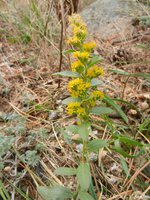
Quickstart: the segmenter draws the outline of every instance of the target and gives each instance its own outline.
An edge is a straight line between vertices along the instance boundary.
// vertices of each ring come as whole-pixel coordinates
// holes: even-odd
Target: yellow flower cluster
[[[80,39],[79,38],[75,36],[76,37],[69,38],[67,42],[69,43],[67,44],[78,45],[80,43]]]
[[[86,25],[82,19],[81,19],[80,15],[75,14],[73,15],[70,17],[69,16],[69,21],[72,28],[73,33],[73,37],[69,38],[67,42],[67,43],[72,45],[75,46],[79,46],[82,42],[87,34],[88,34]]]
[[[98,100],[104,97],[104,95],[102,91],[97,90],[92,92],[92,97],[94,100]]]
[[[89,88],[90,88],[91,84],[87,82],[84,82],[83,79],[79,78],[77,78],[69,82],[68,87],[69,92],[70,92],[72,97],[80,97],[86,93]]]
[[[79,98],[81,102],[70,102],[67,108],[68,114],[73,115],[71,114],[76,114],[79,118],[86,119],[90,116],[89,115],[88,113],[91,109],[91,108],[95,106],[97,101],[103,98],[104,96],[103,92],[99,91],[100,90],[95,90],[95,87],[92,87],[90,83],[92,79],[104,74],[104,70],[96,65],[88,66],[92,63],[93,59],[92,52],[95,47],[96,47],[96,43],[94,41],[86,42],[86,37],[88,34],[86,25],[79,15],[75,14],[69,18],[69,20],[72,31],[72,37],[68,38],[68,44],[71,44],[73,49],[74,50],[72,54],[75,60],[71,65],[71,68],[73,72],[77,72],[80,74],[80,78],[76,78],[70,81],[68,85],[68,89],[72,97]]]
[[[92,41],[88,43],[84,43],[83,45],[83,49],[88,52],[89,52],[95,48],[96,47],[96,43]]]
[[[96,65],[94,65],[94,66],[88,69],[87,72],[87,76],[90,78],[95,78],[101,75],[104,75],[104,73],[103,69],[99,67]]]
[[[92,108],[93,107],[96,105],[96,101],[104,98],[104,93],[102,91],[96,90],[92,92],[91,97],[89,100],[89,104]]]
[[[74,58],[83,59],[84,59],[84,60],[89,58],[90,54],[90,53],[85,51],[81,52],[79,51],[75,51],[73,54]]]
[[[82,107],[81,108],[81,104],[78,102],[70,102],[67,107],[68,114],[73,115],[71,114],[76,114],[80,116],[84,116],[86,113],[85,109]]]
[[[78,60],[74,62],[71,64],[72,71],[75,72],[82,72],[84,70],[84,66],[81,61]]]

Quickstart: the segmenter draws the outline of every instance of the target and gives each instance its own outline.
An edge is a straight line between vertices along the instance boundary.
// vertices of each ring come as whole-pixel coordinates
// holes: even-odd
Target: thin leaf
[[[92,179],[89,187],[89,194],[95,199],[93,200],[98,200],[98,199],[95,189],[95,185],[94,187],[93,182]]]
[[[88,143],[88,150],[91,152],[98,152],[100,148],[103,148],[108,146],[108,144],[105,140],[99,139],[95,139],[91,141]]]
[[[115,70],[111,69],[110,71],[120,75],[124,75],[134,77],[143,77],[141,78],[149,79],[150,81],[150,74],[146,73],[129,73],[122,70]]]
[[[86,192],[80,191],[78,195],[78,198],[81,200],[94,200],[94,199],[91,195]]]
[[[71,49],[64,51],[64,54],[67,54],[75,52],[75,50]]]
[[[122,167],[122,168],[124,171],[127,177],[130,176],[130,172],[129,171],[128,166],[125,159],[121,156],[120,159]]]
[[[77,179],[79,184],[82,191],[87,191],[89,188],[91,180],[90,168],[88,163],[81,163],[78,168],[77,171]]]
[[[75,77],[80,77],[80,74],[76,72],[68,71],[61,71],[63,72],[59,72],[52,74],[55,75],[64,76],[68,77],[72,77],[77,78]]]
[[[55,174],[58,175],[63,175],[61,176],[65,175],[63,176],[69,176],[76,175],[77,170],[74,168],[60,167],[59,169],[58,167],[55,171]]]
[[[141,48],[146,50],[150,50],[150,48],[147,46],[143,44],[139,44],[141,45],[137,45],[136,47]]]
[[[83,140],[84,141],[88,141],[89,135],[91,129],[90,124],[89,122],[85,122],[81,123],[81,124],[78,128],[78,133]]]
[[[128,119],[126,115],[122,110],[120,107],[121,106],[119,106],[110,98],[106,95],[105,94],[104,101],[105,101],[114,108],[126,123],[128,124]]]
[[[92,114],[100,116],[100,115],[109,114],[113,112],[113,110],[107,107],[95,107],[89,112]]]
[[[136,146],[134,147],[138,146],[136,147],[142,147],[143,145],[143,144],[137,141],[125,136],[120,136],[119,139],[119,141],[127,145],[132,146]]]
[[[120,147],[116,147],[111,149],[113,150],[125,157],[130,158],[135,158],[141,155],[141,153],[142,155],[144,150],[140,150],[136,155],[131,155],[124,151],[121,147],[119,148]]]
[[[79,130],[78,131],[78,126],[76,125],[70,125],[66,127],[66,130],[76,134],[78,134]]]
[[[97,86],[102,84],[103,82],[97,78],[93,78],[91,81],[91,86]]]
[[[61,102],[65,105],[67,105],[71,102],[78,102],[82,101],[78,98],[69,97],[65,99]]]
[[[45,200],[64,200],[70,198],[72,198],[72,194],[73,195],[70,189],[67,188],[59,185],[58,185],[51,187],[52,188],[46,186],[42,186],[37,188],[37,189],[39,193],[42,197]]]
[[[88,68],[89,68],[98,63],[102,60],[102,58],[98,56],[94,56],[92,60],[88,63]]]
[[[10,196],[4,185],[0,179],[0,193],[4,200],[6,199],[7,200],[11,200]]]

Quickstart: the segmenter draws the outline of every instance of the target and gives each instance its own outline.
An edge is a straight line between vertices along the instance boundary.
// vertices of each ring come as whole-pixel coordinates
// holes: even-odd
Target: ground
[[[31,37],[31,41],[24,32],[18,31],[14,25],[5,20],[3,15],[0,22],[0,33],[2,37],[0,39],[0,128],[1,132],[0,139],[0,166],[1,170],[0,175],[1,180],[0,185],[5,194],[8,192],[12,199],[18,200],[27,199],[33,199],[42,200],[37,191],[36,186],[41,185],[51,185],[52,183],[63,184],[74,190],[77,181],[73,178],[55,176],[54,171],[58,166],[77,167],[76,157],[80,157],[81,150],[77,140],[76,136],[72,135],[72,148],[70,148],[70,144],[64,139],[62,130],[66,125],[75,124],[75,118],[68,115],[62,102],[69,94],[67,88],[68,78],[61,78],[53,75],[53,73],[58,71],[59,61],[59,27],[53,37],[55,39],[48,41],[49,38],[41,35],[35,31]],[[128,117],[130,123],[126,124],[120,114],[115,112],[106,119],[99,117],[91,116],[93,131],[91,137],[107,139],[112,137],[112,131],[125,134],[143,143],[150,144],[150,139],[149,135],[150,129],[150,67],[150,31],[148,27],[142,27],[138,24],[135,28],[135,32],[133,37],[128,38],[124,41],[122,38],[112,37],[101,40],[95,37],[97,47],[94,53],[103,58],[101,64],[105,70],[105,75],[102,79],[103,83],[101,87],[105,94],[114,99]],[[128,199],[133,200],[148,199],[149,194],[150,173],[149,150],[137,158],[125,158],[128,169],[121,164],[119,154],[101,149],[98,154],[91,154],[91,166],[94,185],[97,195],[104,199]],[[64,54],[62,70],[69,68],[68,59]],[[130,153],[135,155],[138,151],[138,146],[131,149]],[[125,170],[130,173],[130,177],[126,177]],[[61,83],[58,89],[59,79]]]

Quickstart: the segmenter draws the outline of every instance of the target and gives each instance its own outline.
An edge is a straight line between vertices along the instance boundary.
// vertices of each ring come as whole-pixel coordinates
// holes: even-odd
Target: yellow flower
[[[92,67],[87,70],[87,76],[90,78],[95,78],[101,75],[104,75],[104,73],[103,69],[95,65],[95,66]]]
[[[90,87],[91,86],[90,83],[86,82],[85,82],[80,78],[76,78],[78,79],[71,80],[68,85],[68,89],[71,94],[71,96],[75,97],[79,97],[85,94]]]
[[[96,103],[96,100],[92,99],[89,100],[89,105],[92,107],[94,107]]]
[[[71,64],[72,71],[77,72],[81,72],[84,68],[84,66],[81,62],[81,61],[78,60],[74,62]]]
[[[88,59],[90,55],[90,53],[85,51],[81,52],[79,51],[77,51],[73,53],[73,55],[75,58],[84,59]]]
[[[71,16],[69,16],[69,21],[72,27],[73,26],[78,26],[83,28],[86,27],[86,24],[83,20],[79,14],[74,14]]]
[[[74,58],[78,58],[78,56],[80,52],[81,51],[77,51],[73,52],[73,54]]]
[[[88,43],[84,43],[83,46],[84,50],[86,51],[90,51],[96,47],[96,43],[92,41]]]
[[[79,36],[85,36],[88,32],[87,33],[87,28],[82,25],[78,26],[74,25],[72,29],[73,29],[73,34]]]
[[[77,109],[81,108],[80,107],[80,103],[78,102],[70,102],[67,107],[68,114],[73,115],[71,114],[76,114]]]
[[[80,15],[75,14],[70,17],[69,18],[70,25],[73,33],[73,37],[78,37],[80,41],[80,43],[83,43],[85,39],[85,37],[88,33],[86,24],[85,23],[80,16]],[[73,43],[71,42],[72,45],[76,45],[77,44],[73,42]],[[70,44],[70,41],[69,42]]]
[[[79,21],[77,22],[82,21],[82,19],[80,15],[78,14],[73,14],[73,15],[68,17],[69,21],[71,24],[75,22],[75,21]]]
[[[97,91],[93,91],[92,93],[92,97],[95,101],[96,100],[100,99],[104,97],[104,93],[101,91],[95,90]]]
[[[78,45],[80,43],[80,39],[78,37],[74,36],[74,37],[68,39],[67,43],[70,44],[74,45]]]
[[[77,113],[79,116],[83,116],[86,115],[86,112],[84,108],[81,107],[77,109]]]
[[[86,114],[86,112],[84,108],[80,106],[82,105],[78,102],[70,102],[67,107],[68,114],[70,115],[75,114],[81,116],[87,115]]]

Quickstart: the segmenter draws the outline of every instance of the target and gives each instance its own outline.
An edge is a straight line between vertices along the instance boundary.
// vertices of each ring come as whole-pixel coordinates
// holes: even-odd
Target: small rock
[[[133,116],[137,115],[137,111],[132,109],[130,109],[128,113],[129,115],[133,115]]]
[[[140,100],[143,101],[150,99],[150,94],[146,93],[142,94],[140,94],[136,97]]]
[[[72,140],[76,140],[80,139],[80,135],[78,134],[76,134],[71,137]]]
[[[62,100],[58,99],[60,100],[56,100],[56,104],[58,105],[62,105]]]
[[[6,166],[4,169],[5,172],[10,172],[11,171],[11,167],[10,166]]]
[[[83,148],[83,144],[79,144],[76,146],[76,150],[78,153],[82,153]]]
[[[110,171],[118,171],[118,167],[115,162],[114,164],[113,162],[113,165],[110,169]]]
[[[149,106],[147,102],[145,101],[141,103],[140,106],[141,110],[144,111],[149,108]]]
[[[49,120],[54,120],[59,118],[58,113],[54,111],[53,111],[49,113]]]
[[[92,152],[93,153],[90,153],[89,157],[90,161],[96,162],[98,158],[98,155],[97,154]]]

